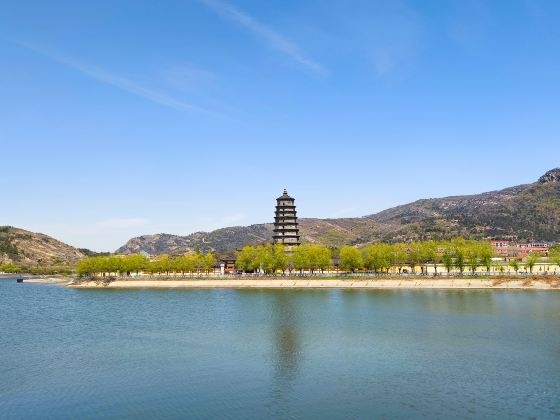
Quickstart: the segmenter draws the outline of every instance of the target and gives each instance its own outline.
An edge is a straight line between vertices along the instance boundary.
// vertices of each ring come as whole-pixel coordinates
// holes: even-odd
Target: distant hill
[[[220,252],[225,252],[239,248],[247,244],[254,244],[266,242],[272,239],[272,224],[262,224],[245,227],[236,227],[224,228],[209,232],[198,232],[185,236],[180,236],[168,234],[158,234],[141,236],[130,240],[122,247],[115,252],[124,254],[137,253],[143,251],[152,255],[167,254],[179,254],[198,249],[205,252],[209,250],[214,250]]]
[[[395,242],[416,240],[445,239],[457,236],[480,239],[487,238],[510,238],[522,241],[560,241],[560,167],[547,172],[537,182],[480,194],[420,200],[359,218],[325,219],[300,218],[301,235],[304,242],[322,243],[329,246],[340,246],[346,244],[363,244],[380,241]],[[252,226],[223,228],[210,232],[199,232],[184,236],[166,234],[148,235],[132,239],[118,249],[118,253],[131,253],[144,251],[154,255],[165,253],[177,254],[198,249],[203,251],[212,250],[222,253],[229,252],[247,244],[256,244],[270,241],[272,237],[272,224],[257,224]]]
[[[71,246],[61,242],[49,236],[39,233],[35,233],[9,226],[0,226],[0,264],[41,265],[45,266],[52,265],[63,265],[75,263],[85,256],[84,250],[79,250]]]

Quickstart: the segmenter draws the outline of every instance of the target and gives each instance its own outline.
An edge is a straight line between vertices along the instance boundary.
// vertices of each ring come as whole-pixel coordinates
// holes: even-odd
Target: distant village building
[[[543,256],[548,256],[549,245],[543,242],[521,243],[516,243],[506,240],[495,240],[491,243],[496,253],[496,254],[507,259],[516,258],[522,259],[533,253],[538,253]]]
[[[277,198],[277,205],[276,205],[273,235],[273,243],[282,244],[286,247],[287,253],[292,252],[294,247],[300,245],[300,239],[295,202],[295,199],[289,196],[287,190],[284,189],[283,195]]]

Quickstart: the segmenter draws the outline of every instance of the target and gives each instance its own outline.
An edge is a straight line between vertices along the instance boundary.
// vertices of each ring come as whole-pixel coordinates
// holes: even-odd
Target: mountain
[[[219,229],[211,232],[198,232],[185,236],[180,236],[168,234],[158,234],[141,236],[130,240],[122,247],[115,252],[127,254],[134,253],[146,252],[151,255],[165,254],[179,254],[200,249],[201,251],[214,250],[220,252],[224,252],[237,249],[247,244],[257,244],[272,240],[272,224],[262,224],[245,227],[232,227]]]
[[[61,242],[49,236],[39,233],[35,233],[9,226],[0,226],[0,264],[41,265],[62,265],[75,263],[86,255],[86,250],[79,250],[71,246]]]
[[[437,239],[446,239],[456,236],[479,239],[490,238],[509,238],[521,241],[560,241],[560,167],[549,171],[533,183],[480,194],[420,200],[359,218],[320,219],[306,218],[300,219],[300,233],[304,242],[321,243],[330,246],[340,246],[346,244],[363,244],[380,241],[391,242]],[[203,251],[212,250],[223,253],[237,249],[246,244],[256,244],[270,241],[272,237],[272,224],[257,224],[252,226],[223,228],[210,232],[199,232],[184,236],[166,234],[148,235],[132,239],[118,249],[117,253],[132,253],[144,251],[154,255],[165,253],[177,254],[199,249]]]

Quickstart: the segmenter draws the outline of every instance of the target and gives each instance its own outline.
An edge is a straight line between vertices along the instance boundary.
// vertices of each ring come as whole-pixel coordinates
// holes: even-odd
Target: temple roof
[[[285,199],[294,200],[294,198],[288,195],[287,189],[284,189],[283,195],[277,198],[277,200],[283,200]]]

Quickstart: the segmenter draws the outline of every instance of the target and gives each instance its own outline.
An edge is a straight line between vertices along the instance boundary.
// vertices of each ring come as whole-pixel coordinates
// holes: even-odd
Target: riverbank
[[[371,289],[515,289],[560,290],[560,279],[547,277],[546,279],[523,278],[519,279],[503,278],[465,278],[356,278],[334,279],[288,278],[273,278],[199,279],[141,280],[132,279],[130,280],[120,279],[109,282],[91,281],[67,284],[67,287],[76,288],[229,288],[250,289],[269,288],[273,289],[284,288],[328,288]]]

